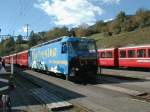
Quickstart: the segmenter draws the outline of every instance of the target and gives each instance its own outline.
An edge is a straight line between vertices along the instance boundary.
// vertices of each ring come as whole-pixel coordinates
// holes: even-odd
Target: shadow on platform
[[[65,88],[59,86],[44,80],[32,76],[27,73],[23,72],[21,76],[26,79],[29,83],[31,83],[35,86],[38,88],[36,89],[43,88],[50,94],[54,94],[49,96],[52,96],[50,97],[52,98],[48,97],[53,100],[50,101],[46,99],[47,98],[46,95],[42,96],[47,102],[47,104],[61,102],[66,101],[66,102],[71,100],[74,99],[80,98],[83,97],[87,97],[83,95],[78,93]],[[27,91],[29,91],[28,93],[30,94],[24,95],[23,90],[22,93],[21,97],[26,100],[27,100],[27,101],[23,103],[16,103],[14,102],[18,100],[17,98],[19,98],[19,95],[18,97],[14,95],[16,94],[15,93],[19,92],[16,90],[14,90],[13,94],[12,95],[12,99],[15,101],[12,101],[16,104],[12,104],[13,107],[23,106],[36,105],[44,105],[45,103],[41,101],[39,101],[35,98],[30,95],[32,94],[30,90]],[[42,91],[43,92],[38,93],[37,91],[37,94],[47,94]],[[54,101],[56,96],[60,98],[56,100],[57,101]],[[20,75],[19,71],[18,73],[17,71],[16,75]],[[18,89],[21,89],[21,87],[18,87]],[[19,90],[20,93],[22,91],[20,90]],[[23,81],[22,83],[24,83]],[[26,97],[27,95],[27,99]],[[16,97],[13,97],[14,96]],[[37,101],[34,101],[35,100]]]

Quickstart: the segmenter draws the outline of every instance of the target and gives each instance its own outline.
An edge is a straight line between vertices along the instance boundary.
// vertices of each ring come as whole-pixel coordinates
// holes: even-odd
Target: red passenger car
[[[13,64],[16,65],[17,63],[17,54],[16,53],[11,55],[10,56],[10,64],[12,60],[13,57]]]
[[[24,68],[28,67],[28,50],[27,50],[17,53],[17,65],[19,65],[21,67],[26,67]]]
[[[5,62],[5,64],[10,64],[10,56],[4,56],[3,58]]]
[[[106,67],[117,67],[118,65],[118,49],[116,48],[111,48],[107,49],[100,49],[98,50],[99,58],[99,66]]]
[[[119,67],[127,67],[142,68],[150,68],[150,45],[145,45],[147,46],[141,46],[129,47],[125,47],[119,48]]]

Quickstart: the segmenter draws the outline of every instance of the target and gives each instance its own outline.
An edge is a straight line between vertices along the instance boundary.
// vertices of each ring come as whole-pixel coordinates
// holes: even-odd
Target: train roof
[[[29,51],[27,50],[23,50],[25,51],[18,52],[17,54],[25,53]]]
[[[10,56],[14,56],[18,54],[16,53],[12,54],[8,55]]]
[[[149,47],[150,49],[150,44],[146,45],[141,45],[137,46],[139,45],[135,46],[131,46],[125,47],[121,47],[118,49],[123,49],[130,48],[128,49],[133,48],[144,48]]]
[[[99,51],[103,51],[106,50],[104,51],[109,50],[113,50],[118,48],[101,48],[97,50]]]
[[[48,41],[49,42],[45,42],[32,47],[30,48],[34,48],[38,47],[52,43],[57,42],[61,42],[59,41],[63,42],[67,42],[65,41],[69,42],[70,40],[70,42],[75,41],[85,40],[90,41],[95,41],[92,39],[82,38],[76,37],[72,37],[64,36],[62,37]]]
[[[3,56],[2,58],[6,58],[10,56],[8,54],[7,56]]]

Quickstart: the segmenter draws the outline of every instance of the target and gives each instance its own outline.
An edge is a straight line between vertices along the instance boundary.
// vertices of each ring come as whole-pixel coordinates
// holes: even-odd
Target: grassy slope
[[[24,49],[28,49],[28,44],[21,44],[21,45]]]
[[[21,52],[22,51],[29,48],[28,45],[29,44],[17,44],[16,47],[16,49],[20,47]]]
[[[108,37],[105,37],[101,34],[95,34],[89,37],[89,38],[93,38],[97,40],[97,44],[99,48],[104,48],[115,47],[128,46],[137,45],[150,44],[150,27],[148,27],[146,28],[140,29],[135,31],[122,33],[120,34]]]
[[[104,37],[102,33],[95,34],[89,37],[90,38],[95,39],[97,42],[98,48],[105,48],[123,46],[139,45],[146,44],[150,44],[150,27],[145,28],[141,29],[135,31],[122,33],[120,34],[108,37]],[[19,46],[23,49],[21,50],[25,49],[28,49],[28,45],[26,44],[21,44],[16,46]]]

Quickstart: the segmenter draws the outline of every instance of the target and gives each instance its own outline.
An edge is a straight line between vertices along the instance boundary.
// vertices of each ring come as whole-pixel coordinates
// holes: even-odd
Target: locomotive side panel
[[[40,46],[40,47],[31,48],[29,52],[29,67],[36,69],[38,69],[52,72],[57,73],[68,74],[68,60],[67,62],[68,58],[68,55],[66,53],[62,53],[61,51],[62,43],[60,42],[54,42],[56,43],[52,43]]]

